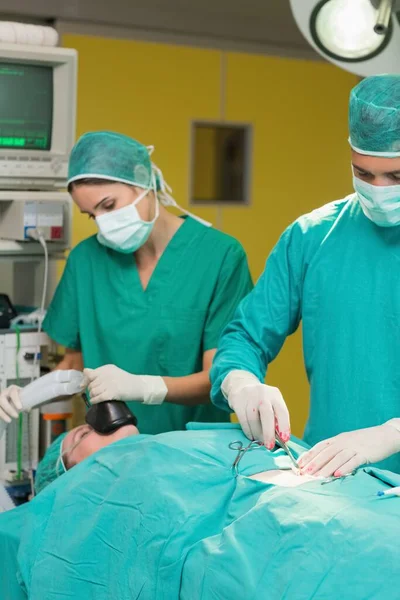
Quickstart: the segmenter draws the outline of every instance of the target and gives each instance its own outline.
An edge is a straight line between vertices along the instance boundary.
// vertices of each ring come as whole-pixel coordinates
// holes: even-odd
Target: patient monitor
[[[0,43],[0,194],[0,293],[18,307],[18,320],[0,330],[0,391],[13,384],[25,386],[21,395],[22,403],[27,410],[58,397],[73,394],[78,390],[82,375],[69,371],[60,371],[27,384],[40,376],[41,367],[48,366],[43,359],[51,342],[41,331],[42,319],[58,282],[57,263],[65,258],[65,253],[71,246],[72,203],[66,188],[69,155],[75,140],[77,81],[77,50],[56,47]],[[0,480],[17,468],[18,480],[22,485],[21,471],[32,473],[39,459],[39,410],[33,410],[28,417],[10,424],[5,435],[0,423]],[[43,421],[41,429],[48,433],[50,421]]]
[[[56,260],[65,258],[64,252],[71,247],[71,229],[72,205],[66,186],[69,154],[75,141],[77,82],[77,50],[55,47],[0,43],[0,87],[2,91],[0,110],[0,278],[2,285],[0,292],[8,294],[15,305],[39,306],[41,297],[40,287],[47,272],[49,281],[47,303],[54,290],[57,279]],[[45,253],[48,258],[48,267],[44,269]]]
[[[32,46],[16,44],[0,44],[0,87],[2,91],[0,113],[0,189],[13,189],[32,190],[59,189],[66,185],[68,157],[74,143],[75,135],[77,76],[77,50],[54,47]]]

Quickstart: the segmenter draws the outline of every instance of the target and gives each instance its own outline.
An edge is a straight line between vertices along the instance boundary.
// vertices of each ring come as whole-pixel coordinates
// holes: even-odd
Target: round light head
[[[310,19],[310,27],[313,40],[322,51],[333,59],[350,62],[364,61],[377,55],[386,47],[390,40],[392,33],[392,24],[391,19],[385,34],[376,33],[374,29],[377,22],[377,9],[372,5],[370,0],[323,0],[315,6]]]

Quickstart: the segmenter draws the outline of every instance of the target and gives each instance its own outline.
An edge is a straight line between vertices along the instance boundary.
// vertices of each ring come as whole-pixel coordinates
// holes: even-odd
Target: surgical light
[[[321,50],[329,56],[337,60],[353,62],[362,61],[372,57],[381,52],[390,40],[392,31],[391,18],[393,7],[393,0],[382,0],[377,8],[368,0],[324,0],[317,4],[310,18],[310,26],[312,37]]]
[[[384,73],[399,74],[400,40],[400,0],[289,0],[294,19],[301,32],[312,48],[328,61],[345,70],[362,77]]]

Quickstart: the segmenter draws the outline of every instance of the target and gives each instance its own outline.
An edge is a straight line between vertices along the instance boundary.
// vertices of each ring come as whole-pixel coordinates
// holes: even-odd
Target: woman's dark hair
[[[84,178],[74,181],[72,181],[68,186],[68,192],[70,193],[72,192],[74,188],[84,185],[91,185],[95,186],[108,185],[114,183],[119,183],[114,181],[105,179],[97,178]]]

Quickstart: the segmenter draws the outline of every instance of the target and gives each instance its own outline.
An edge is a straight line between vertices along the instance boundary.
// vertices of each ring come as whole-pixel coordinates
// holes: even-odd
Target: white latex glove
[[[221,389],[230,407],[236,414],[245,435],[251,440],[257,440],[264,443],[267,448],[272,449],[275,445],[275,431],[277,430],[283,440],[287,442],[290,438],[290,421],[288,409],[278,388],[273,387],[263,384],[252,374],[246,371],[234,370],[226,376],[222,384]]]
[[[313,448],[302,455],[298,462],[302,473],[326,477],[333,476],[339,477],[350,473],[362,465],[379,462],[400,451],[400,419],[393,419],[382,425],[374,427],[343,433],[317,444]]]
[[[84,369],[84,387],[88,387],[91,402],[96,403],[109,400],[134,401],[142,402],[146,404],[161,404],[167,395],[168,389],[162,377],[157,376],[135,375],[129,373],[113,365],[107,365],[94,369]]]
[[[23,409],[19,395],[21,388],[15,385],[11,385],[0,393],[0,419],[7,423],[11,422],[12,418],[18,418],[19,414]]]

